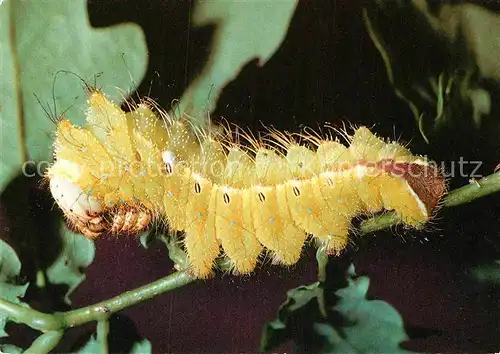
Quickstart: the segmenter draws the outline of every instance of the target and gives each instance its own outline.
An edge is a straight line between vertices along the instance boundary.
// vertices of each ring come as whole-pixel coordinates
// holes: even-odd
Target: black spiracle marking
[[[166,163],[165,165],[166,169],[166,173],[167,175],[171,175],[173,172],[173,165],[170,163]]]

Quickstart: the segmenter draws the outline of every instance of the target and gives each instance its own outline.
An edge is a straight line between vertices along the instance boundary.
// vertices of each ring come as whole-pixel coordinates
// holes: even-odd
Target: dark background
[[[304,1],[299,4],[283,45],[264,67],[257,67],[256,61],[247,65],[239,77],[226,88],[213,115],[255,130],[263,129],[261,123],[296,132],[303,125],[315,127],[326,122],[337,124],[347,122],[367,124],[380,135],[393,138],[404,137],[414,153],[426,154],[447,164],[458,150],[469,160],[477,159],[485,162],[481,171],[485,175],[491,173],[498,159],[478,144],[480,131],[465,137],[450,136],[426,145],[407,106],[395,96],[388,82],[383,64],[362,23],[360,1]],[[496,194],[467,205],[442,211],[425,231],[418,232],[397,228],[356,239],[342,260],[353,258],[358,273],[368,275],[371,280],[369,296],[389,302],[402,316],[412,340],[404,346],[412,350],[450,352],[490,352],[500,349],[498,287],[475,281],[470,276],[470,268],[498,257],[500,201]],[[285,269],[267,266],[248,278],[219,274],[213,279],[198,282],[121,312],[112,326],[112,336],[116,338],[142,335],[151,341],[154,352],[184,353],[193,352],[257,352],[263,323],[274,319],[288,289],[316,281],[316,264],[313,250],[309,250],[297,266]],[[150,58],[147,76],[138,90],[140,95],[148,94],[164,107],[170,107],[172,99],[179,98],[188,84],[200,71],[209,51],[213,27],[189,29],[189,14],[193,11],[191,1],[93,1],[87,6],[93,26],[106,26],[126,21],[137,22],[145,31]],[[74,309],[103,300],[167,275],[173,270],[164,246],[158,242],[146,250],[133,238],[105,237],[96,241],[96,258],[86,272],[87,280],[71,295]],[[75,340],[84,340],[93,327],[71,330],[60,350],[70,351]],[[24,332],[11,337],[24,344],[32,337]],[[126,340],[118,340],[112,350],[126,350]],[[466,178],[450,180],[452,186],[468,183]],[[433,58],[422,58],[423,66]]]

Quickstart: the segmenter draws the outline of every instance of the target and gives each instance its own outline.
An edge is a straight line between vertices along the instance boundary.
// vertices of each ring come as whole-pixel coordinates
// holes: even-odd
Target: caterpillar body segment
[[[188,201],[185,208],[186,222],[184,244],[189,257],[189,261],[194,271],[201,277],[206,277],[211,273],[215,260],[220,252],[219,242],[216,235],[215,220],[209,212],[213,188],[213,184],[208,180],[193,172],[186,168],[186,176],[188,181]]]
[[[189,195],[188,186],[185,182],[186,175],[185,168],[176,168],[176,171],[168,176],[164,177],[165,180],[163,194],[163,208],[161,211],[165,217],[168,224],[173,231],[183,231],[186,226],[186,212],[185,208],[187,204]]]
[[[383,173],[381,173],[379,169],[370,167],[360,167],[357,171],[353,170],[354,173],[358,175],[360,174],[364,175],[364,178],[357,178],[357,182],[355,185],[355,191],[359,198],[360,205],[360,209],[369,214],[378,212],[384,208],[383,200],[381,194],[380,184],[387,176]]]
[[[318,174],[319,172],[318,156],[314,151],[310,150],[304,146],[292,145],[287,149],[286,159],[288,167],[289,172],[292,176],[292,178],[299,179],[308,179]]]
[[[343,145],[336,141],[322,141],[317,146],[316,154],[318,157],[318,162],[320,171],[326,171],[339,169],[339,166],[348,165],[352,162],[350,158],[350,153],[347,147]]]
[[[132,173],[135,177],[134,184],[138,186],[133,192],[149,210],[162,210],[161,196],[164,194],[165,174],[165,169],[162,163],[162,158],[154,144],[134,131],[134,144],[136,148],[136,159],[141,164],[132,169]]]
[[[193,167],[193,170],[198,172],[214,183],[222,185],[224,173],[227,163],[227,156],[221,144],[217,141],[211,138],[202,141],[200,148],[200,154],[196,163]]]
[[[330,254],[337,254],[347,246],[349,239],[349,232],[351,225],[351,219],[362,212],[361,204],[358,196],[356,192],[356,183],[352,183],[352,177],[349,171],[331,172],[323,173],[314,178],[311,182],[312,191],[314,196],[317,201],[319,213],[319,218],[322,222],[322,231],[317,234],[317,238],[324,242],[326,251]]]
[[[269,186],[275,186],[283,183],[293,177],[288,167],[287,161],[284,157],[280,156],[273,150],[261,148],[257,152],[255,158],[255,166],[257,182],[258,185]]]
[[[285,190],[287,203],[291,213],[292,218],[297,226],[299,227],[307,233],[317,236],[326,231],[323,228],[323,223],[320,217],[320,206],[314,195],[313,190],[312,181],[309,179],[300,180],[292,179],[285,184]]]
[[[352,138],[351,142],[349,146],[349,151],[353,161],[379,161],[379,154],[381,150],[386,144],[385,142],[380,139],[376,137],[365,127],[359,127],[355,132]]]
[[[280,184],[273,187],[267,186],[255,186],[251,191],[251,210],[253,210],[253,225],[257,239],[266,248],[273,251],[273,262],[287,265],[291,265],[296,263],[300,257],[303,244],[307,235],[305,231],[293,222],[292,215],[289,208],[284,184]]]
[[[159,119],[157,115],[151,111],[148,105],[144,103],[140,103],[136,109],[130,112],[126,113],[128,128],[134,132],[136,136],[140,136],[154,145],[159,149],[164,146],[168,140],[168,133],[165,128],[165,124],[163,120]]]
[[[348,147],[331,138],[323,140],[316,134],[300,135],[316,149],[297,143],[291,135],[274,131],[264,140],[253,140],[244,134],[251,147],[243,146],[231,138],[232,133],[226,130],[224,135],[194,129],[186,119],[173,120],[164,114],[160,120],[147,103],[142,103],[133,111],[126,113],[108,101],[100,91],[90,93],[86,127],[79,128],[64,120],[59,121],[55,142],[55,161],[47,173],[52,194],[72,226],[89,237],[97,237],[103,233],[137,233],[155,219],[165,221],[171,230],[184,232],[184,245],[192,272],[202,278],[211,274],[216,258],[223,255],[229,259],[235,272],[243,275],[254,270],[262,253],[267,250],[276,264],[291,265],[299,260],[306,238],[311,235],[322,243],[329,254],[338,254],[349,244],[352,218],[393,209],[405,224],[419,228],[428,221],[445,190],[444,178],[437,168],[424,159],[413,155],[399,143],[382,141],[364,127],[357,128],[349,139]]]
[[[260,253],[264,249],[255,236],[254,228],[252,222],[252,213],[250,199],[250,192],[246,189],[241,189],[225,186],[215,186],[212,193],[212,197],[214,201],[212,205],[213,209],[209,211],[215,219],[215,231],[226,256],[230,259],[234,268],[238,273],[245,274],[249,273],[254,270]]]

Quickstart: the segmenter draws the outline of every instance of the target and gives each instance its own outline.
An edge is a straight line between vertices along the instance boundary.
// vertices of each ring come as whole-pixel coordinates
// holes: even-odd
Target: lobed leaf
[[[65,225],[61,225],[62,250],[55,262],[47,269],[46,273],[48,281],[53,284],[64,284],[68,286],[68,290],[65,295],[64,299],[67,304],[71,304],[70,295],[85,278],[84,269],[90,265],[94,259],[95,251],[94,242],[80,234],[76,234],[70,231]]]
[[[371,37],[385,64],[389,80],[393,86],[397,95],[407,103],[412,111],[423,135],[433,135],[446,127],[462,125],[464,130],[481,127],[487,122],[486,117],[494,114],[495,102],[494,98],[500,88],[500,71],[498,38],[500,34],[500,14],[478,4],[462,3],[453,4],[448,2],[432,4],[428,1],[374,0],[367,4],[364,13],[365,24]]]
[[[146,339],[142,340],[142,341],[134,343],[134,344],[130,352],[130,354],[145,354],[152,353],[152,346],[150,341]]]
[[[4,353],[13,354],[20,354],[24,352],[23,349],[20,348],[14,345],[6,344],[0,344],[0,352]]]
[[[387,303],[380,300],[368,300],[366,296],[370,280],[366,277],[359,277],[355,275],[352,264],[347,275],[347,287],[325,294],[327,299],[326,304],[336,300],[336,306],[328,308],[327,318],[323,317],[319,307],[322,300],[322,286],[319,282],[306,286],[302,286],[289,291],[286,302],[281,306],[278,312],[278,319],[266,324],[261,340],[261,352],[269,351],[288,340],[292,340],[295,344],[298,352],[331,353],[335,352],[364,353],[368,352],[387,353],[408,353],[398,345],[408,339],[403,324],[403,320],[396,310]]]
[[[51,161],[51,133],[55,127],[47,117],[40,103],[47,104],[46,108],[53,119],[62,112],[74,122],[81,123],[87,98],[80,77],[92,84],[95,80],[115,101],[120,101],[143,77],[147,64],[147,51],[144,35],[136,24],[121,24],[106,28],[91,28],[87,14],[85,0],[55,0],[19,1],[7,0],[0,3],[0,95],[2,99],[0,113],[1,147],[2,155],[0,161],[0,193],[15,175],[20,173],[23,163],[28,160]],[[121,92],[115,87],[129,88]],[[71,72],[76,75],[67,74],[61,71]]]
[[[78,352],[78,354],[93,354],[101,352],[101,344],[97,338],[93,334],[89,340]],[[152,347],[150,341],[144,338],[142,341],[134,343],[129,353],[132,354],[148,354],[152,353]]]
[[[203,112],[212,112],[215,108],[219,96],[226,85],[237,77],[242,68],[252,60],[258,58],[260,66],[264,65],[277,50],[283,41],[286,34],[297,3],[293,0],[276,1],[272,2],[211,0],[213,1],[198,1],[193,15],[193,24],[200,27],[212,24],[216,25],[210,57],[203,71],[187,89],[180,100],[180,110],[195,118],[202,125]]]
[[[29,284],[20,284],[20,280],[21,264],[15,252],[7,243],[0,239],[0,298],[17,304],[22,303],[20,299],[24,296]],[[7,316],[0,311],[0,337],[5,337],[9,335],[5,331],[5,326],[8,320]]]

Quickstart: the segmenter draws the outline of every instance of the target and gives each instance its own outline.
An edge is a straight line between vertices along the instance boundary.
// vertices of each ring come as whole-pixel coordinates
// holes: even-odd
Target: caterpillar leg
[[[132,206],[124,205],[119,207],[115,213],[111,213],[110,216],[111,221],[110,222],[111,233],[115,234],[130,233],[134,234],[146,229],[151,221],[151,213],[147,210],[143,210],[137,206]]]
[[[102,223],[102,217],[97,217],[88,221],[89,222],[83,222],[79,219],[71,219],[71,217],[65,214],[70,227],[71,228],[75,229],[75,231],[81,233],[88,238],[93,239],[98,237],[107,230],[107,223]]]

